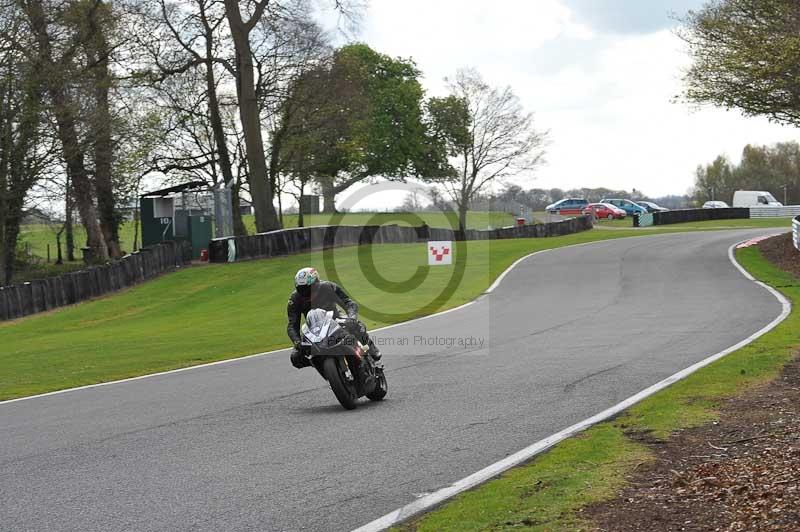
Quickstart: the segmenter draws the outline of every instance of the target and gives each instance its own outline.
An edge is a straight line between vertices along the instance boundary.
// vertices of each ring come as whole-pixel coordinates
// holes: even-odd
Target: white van
[[[782,207],[783,205],[775,199],[771,193],[764,191],[735,191],[733,198],[733,207]]]

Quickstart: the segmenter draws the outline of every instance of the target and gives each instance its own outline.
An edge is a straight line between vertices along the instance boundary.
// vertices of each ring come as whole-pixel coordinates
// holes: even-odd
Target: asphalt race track
[[[773,296],[747,279],[728,261],[727,249],[734,243],[770,230],[673,234],[617,240],[546,252],[520,262],[491,294],[460,310],[380,331],[390,389],[385,403],[365,403],[352,413],[342,410],[324,381],[311,369],[295,371],[284,353],[0,405],[0,530],[165,530],[350,530],[468,475],[532,443],[607,408],[654,383],[749,336],[779,315],[782,307]]]

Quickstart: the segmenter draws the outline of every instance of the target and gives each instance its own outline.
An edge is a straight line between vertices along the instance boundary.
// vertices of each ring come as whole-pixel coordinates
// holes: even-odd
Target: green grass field
[[[4,348],[0,354],[0,400],[177,368],[285,347],[285,299],[292,288],[292,273],[304,265],[315,265],[327,278],[321,252],[225,265],[197,266],[173,273],[126,291],[94,301],[0,325],[0,336]],[[336,249],[334,255],[342,283],[364,307],[376,308],[392,316],[363,315],[369,328],[400,321],[460,305],[479,295],[515,259],[537,250],[606,239],[645,235],[641,230],[590,231],[564,237],[466,242],[467,258],[463,279],[453,292],[430,301],[431,294],[440,294],[450,279],[449,268],[433,268],[420,286],[386,297],[386,292],[365,279],[358,261],[372,257],[374,270],[390,281],[401,281],[425,273],[427,269],[424,247],[418,244],[366,246]],[[646,232],[651,234],[698,230],[673,225]]]
[[[182,367],[285,347],[285,307],[295,270],[313,264],[327,277],[321,252],[275,259],[193,267],[173,273],[118,294],[49,313],[0,324],[3,349],[0,355],[0,400]],[[336,249],[333,257],[343,285],[362,306],[397,315],[392,318],[362,316],[370,327],[411,318],[459,305],[476,297],[518,257],[537,250],[621,236],[623,232],[586,232],[559,238],[469,242],[463,280],[451,295],[420,305],[445,288],[451,276],[450,268],[432,268],[420,286],[405,292],[392,294],[391,298],[364,278],[359,262],[371,254],[375,269],[388,281],[400,282],[428,269],[423,244],[362,246]]]
[[[356,212],[341,215],[338,225],[382,225],[395,223],[399,225],[418,226],[423,221],[432,227],[458,228],[457,218],[454,213],[432,212],[408,213],[396,213],[382,212],[378,213]],[[56,228],[43,224],[23,225],[20,237],[24,245],[27,244],[32,254],[43,258],[47,258],[47,244],[51,249],[51,258],[55,262],[56,254]],[[485,229],[489,227],[499,227],[513,225],[515,219],[511,214],[500,212],[477,211],[468,213],[467,222],[468,227],[474,229]],[[123,249],[127,251],[132,250],[134,239],[134,222],[126,222],[120,226],[120,238]],[[326,214],[305,215],[304,226],[330,225],[333,215]],[[76,259],[81,260],[79,249],[85,242],[86,234],[82,225],[77,225],[75,229]],[[244,222],[249,234],[255,234],[255,217],[250,215],[244,217]],[[284,226],[288,228],[297,227],[298,215],[284,215]],[[64,245],[62,237],[62,250]]]
[[[652,458],[651,451],[634,436],[645,434],[654,439],[667,439],[675,431],[708,423],[715,419],[717,404],[747,388],[775,378],[800,347],[800,313],[795,309],[783,323],[751,344],[700,370],[685,379],[639,403],[612,421],[600,423],[576,437],[566,440],[527,465],[513,469],[500,477],[460,496],[431,513],[398,527],[397,531],[485,531],[520,529],[535,531],[565,531],[594,529],[580,514],[580,508],[612,498],[625,483],[625,475]],[[756,247],[738,250],[737,258],[755,277],[777,288],[794,303],[800,301],[800,283],[797,278],[774,267],[763,258]]]
[[[421,219],[432,227],[457,227],[457,221],[453,213],[432,212],[416,213],[358,213],[345,213],[338,222],[342,225],[360,225],[373,224],[382,225],[392,223],[415,226],[419,225]],[[791,221],[787,219],[769,218],[746,220],[725,220],[661,226],[658,229],[667,228],[672,231],[754,227],[770,228],[775,227],[791,227]],[[33,255],[43,258],[47,258],[47,246],[49,243],[52,262],[56,257],[56,241],[54,228],[43,224],[23,225],[20,238]],[[513,225],[514,217],[507,212],[469,212],[468,219],[468,227],[475,229]],[[134,238],[134,227],[132,222],[126,222],[120,228],[120,237],[123,249],[127,251],[132,250]],[[305,215],[305,226],[326,225],[332,223],[331,214]],[[631,219],[599,222],[598,226],[603,228],[624,229],[633,229]],[[75,240],[77,249],[85,242],[85,230],[79,224],[75,231]],[[288,228],[297,226],[297,215],[285,215],[283,224]],[[254,216],[244,216],[245,224],[250,235],[255,232]],[[535,213],[536,221],[547,221],[546,213]],[[20,278],[26,281],[36,277],[35,271],[32,276],[23,273]],[[81,260],[79,248],[76,252],[77,263]],[[647,228],[642,230],[656,230],[656,228]],[[62,268],[66,271],[74,268]],[[57,267],[53,271],[61,271]]]

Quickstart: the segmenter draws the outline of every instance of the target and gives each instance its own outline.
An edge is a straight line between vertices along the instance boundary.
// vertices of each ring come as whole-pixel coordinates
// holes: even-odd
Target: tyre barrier
[[[58,276],[4,287],[0,287],[0,321],[6,321],[85,301],[138,284],[156,277],[162,273],[176,269],[190,262],[191,256],[186,261],[185,244],[168,241],[142,250],[111,262]]]
[[[800,214],[794,218],[792,224],[793,240],[795,248],[800,252]]]
[[[321,226],[286,229],[248,236],[219,238],[211,241],[209,252],[210,261],[218,263],[267,258],[354,245],[412,243],[430,240],[495,240],[515,238],[535,238],[566,235],[593,228],[591,216],[583,216],[557,222],[507,227],[493,230],[467,230],[462,234],[452,229],[432,228],[427,226],[413,227],[393,225],[371,226]]]
[[[750,208],[727,208],[705,209],[700,209],[686,209],[665,211],[652,213],[652,225],[663,225],[679,223],[706,221],[728,219],[750,219]],[[634,215],[634,227],[640,227],[640,215]]]

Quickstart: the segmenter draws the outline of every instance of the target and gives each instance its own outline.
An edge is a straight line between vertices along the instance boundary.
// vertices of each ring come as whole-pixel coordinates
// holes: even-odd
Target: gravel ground
[[[684,530],[721,531],[800,531],[800,359],[796,358],[777,380],[747,392],[723,404],[719,421],[706,426],[679,432],[667,442],[648,440],[645,435],[641,439],[651,447],[656,457],[655,462],[637,467],[629,479],[630,483],[617,499],[605,504],[589,508],[585,512],[601,530],[617,531]],[[758,244],[773,263],[800,275],[800,254],[791,246],[791,239],[783,235]]]

